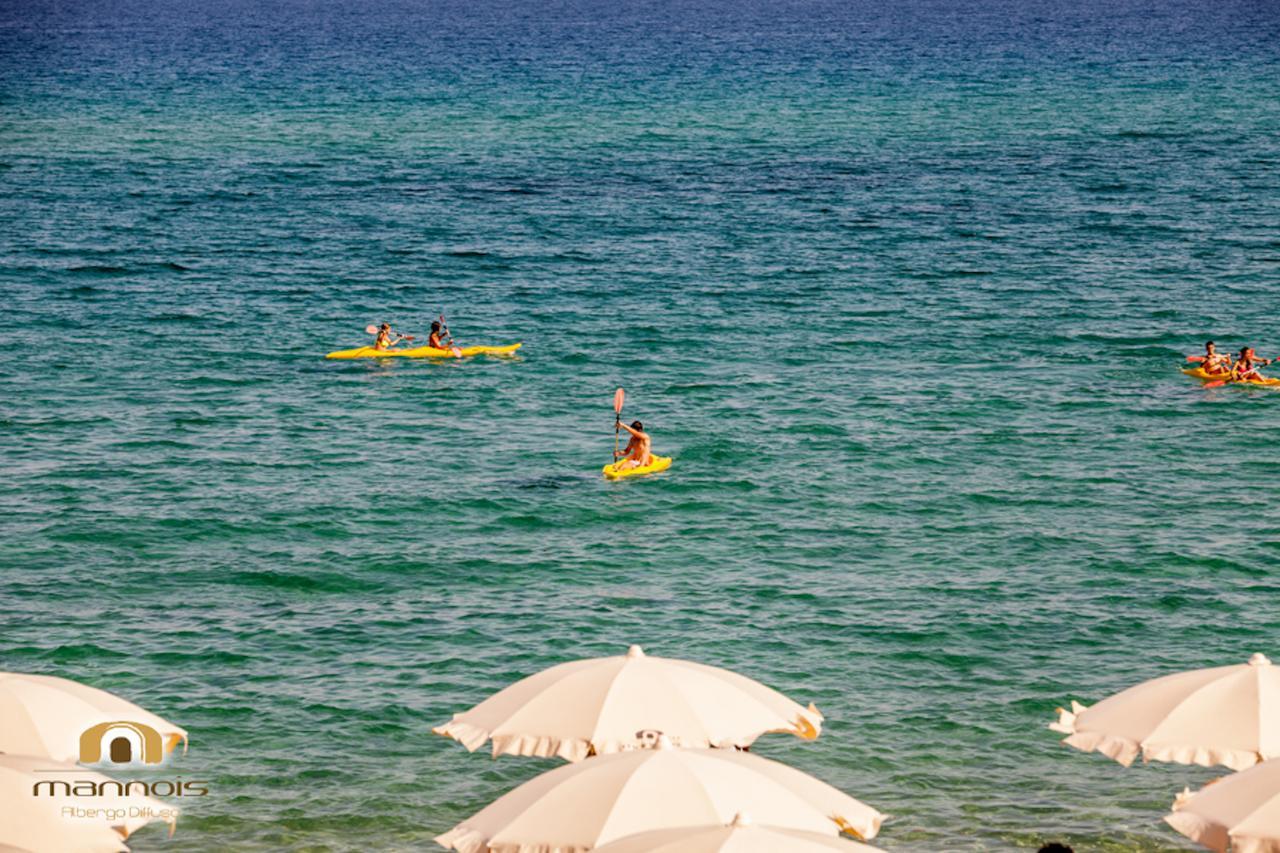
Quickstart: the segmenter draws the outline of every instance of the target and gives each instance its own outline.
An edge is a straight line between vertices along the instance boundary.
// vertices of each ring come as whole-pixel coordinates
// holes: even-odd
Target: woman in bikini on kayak
[[[379,326],[374,346],[375,349],[380,351],[392,349],[402,336],[393,341],[391,328],[388,323],[384,323]]]
[[[1253,348],[1245,346],[1241,351],[1237,360],[1231,369],[1230,375],[1233,382],[1256,382],[1265,379],[1258,371],[1258,366],[1270,364],[1272,360],[1258,358]]]

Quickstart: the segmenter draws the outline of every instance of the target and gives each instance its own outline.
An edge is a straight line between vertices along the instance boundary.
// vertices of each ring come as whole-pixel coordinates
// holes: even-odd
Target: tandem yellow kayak
[[[513,353],[521,347],[522,342],[509,345],[499,346],[475,346],[460,348],[461,356],[456,356],[452,350],[426,346],[396,349],[379,350],[372,346],[366,346],[352,349],[330,352],[324,357],[331,359],[390,358],[445,358],[468,357],[479,355],[505,355]]]
[[[1243,385],[1269,387],[1275,387],[1280,386],[1280,378],[1262,377],[1258,379],[1242,380],[1231,379],[1229,373],[1221,374],[1214,374],[1208,373],[1201,368],[1193,368],[1181,369],[1184,374],[1198,379],[1203,382],[1224,381],[1231,385]]]
[[[616,480],[634,476],[646,475],[666,470],[672,463],[672,457],[664,457],[652,454],[650,464],[645,466],[619,470],[620,461],[604,466],[602,470],[605,478],[611,480]]]
[[[1201,367],[1182,369],[1181,373],[1205,381],[1212,381],[1229,378],[1230,374],[1226,373],[1213,374],[1207,372]]]

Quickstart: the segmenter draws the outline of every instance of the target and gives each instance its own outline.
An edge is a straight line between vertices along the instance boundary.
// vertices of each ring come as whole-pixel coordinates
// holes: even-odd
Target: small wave
[[[253,660],[251,656],[224,651],[208,651],[203,650],[195,652],[185,652],[165,651],[146,654],[148,660],[163,664],[195,664],[201,666],[208,666],[214,664],[236,664],[249,662]]]
[[[800,424],[789,427],[788,432],[798,434],[821,436],[844,436],[849,433],[845,428],[834,424],[822,423],[812,423],[810,424]]]
[[[1188,135],[1184,132],[1172,131],[1150,130],[1127,129],[1119,131],[1114,134],[1115,138],[1130,139],[1171,139],[1184,137]]]
[[[518,489],[527,490],[555,490],[567,488],[582,482],[583,477],[579,476],[549,476],[511,481],[511,485]]]
[[[550,256],[550,260],[559,261],[571,261],[581,263],[595,263],[601,259],[587,253],[579,251],[565,251],[556,253]]]
[[[315,592],[337,592],[350,591],[355,585],[348,577],[332,574],[295,574],[271,571],[238,571],[223,576],[224,582],[237,587],[263,588]]]
[[[67,663],[95,658],[111,658],[116,659],[129,657],[128,653],[116,651],[93,644],[73,644],[60,646],[52,651],[50,655],[55,662],[62,663]]]
[[[496,520],[492,527],[507,529],[536,530],[558,528],[563,524],[563,520],[559,518],[550,518],[532,514],[521,514],[517,515],[508,515]]]
[[[81,265],[69,267],[68,271],[74,273],[89,273],[103,275],[120,275],[129,273],[131,271],[126,267],[112,265],[94,264],[89,265]]]
[[[164,313],[160,314],[152,315],[147,318],[148,323],[199,323],[206,318],[195,314],[173,313]]]
[[[198,445],[165,438],[147,439],[128,440],[105,445],[115,450],[169,449],[186,450],[196,449]]]

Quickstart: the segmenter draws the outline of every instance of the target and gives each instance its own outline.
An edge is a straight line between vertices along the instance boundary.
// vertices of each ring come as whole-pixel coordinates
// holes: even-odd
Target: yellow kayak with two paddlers
[[[367,346],[331,352],[324,356],[328,359],[393,358],[462,358],[480,355],[510,355],[521,347],[521,343],[499,346],[475,346],[459,348],[457,354],[453,350],[425,346],[396,349],[378,349],[372,346]]]
[[[1280,378],[1264,377],[1241,380],[1231,378],[1230,372],[1220,373],[1209,373],[1201,367],[1181,369],[1181,372],[1206,383],[1211,382],[1223,382],[1227,384],[1272,387],[1280,386]]]

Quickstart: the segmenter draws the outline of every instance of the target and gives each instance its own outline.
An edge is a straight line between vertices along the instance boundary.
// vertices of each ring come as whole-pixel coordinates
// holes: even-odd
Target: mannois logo
[[[102,722],[85,730],[80,737],[79,761],[84,764],[108,763],[115,765],[124,765],[136,763],[149,764],[161,764],[165,758],[164,740],[161,734],[149,725],[132,721]]]
[[[163,764],[166,754],[164,737],[154,727],[134,721],[119,720],[100,723],[85,730],[80,737],[79,758],[80,764],[119,767]],[[63,778],[51,776],[39,779],[32,786],[32,796],[114,798],[137,796],[204,796],[208,794],[208,782],[176,778],[116,780],[93,774]],[[86,817],[76,812],[72,817]]]

